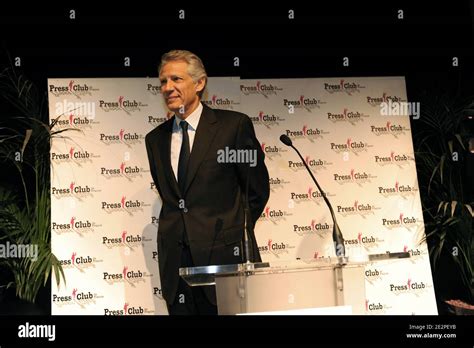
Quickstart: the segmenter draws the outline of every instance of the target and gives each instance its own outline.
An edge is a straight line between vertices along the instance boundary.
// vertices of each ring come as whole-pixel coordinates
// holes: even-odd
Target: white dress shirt
[[[182,129],[179,124],[183,120],[175,114],[175,122],[173,123],[173,127],[171,139],[171,162],[172,168],[177,181],[179,159],[183,137]],[[198,106],[185,120],[188,124],[188,132],[190,147],[190,153],[191,153],[196,132],[197,127],[202,113],[203,107],[200,102]]]

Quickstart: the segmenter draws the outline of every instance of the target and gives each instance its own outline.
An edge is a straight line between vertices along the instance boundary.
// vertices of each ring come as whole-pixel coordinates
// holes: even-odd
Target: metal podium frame
[[[353,314],[365,314],[365,265],[369,262],[397,258],[405,258],[410,257],[408,252],[368,255],[361,259],[351,259],[347,257],[331,257],[307,260],[283,261],[277,261],[257,263],[248,263],[180,268],[180,276],[191,286],[216,286],[217,303],[219,315],[231,315],[238,314],[296,310],[312,308],[323,308],[341,306],[350,306]]]

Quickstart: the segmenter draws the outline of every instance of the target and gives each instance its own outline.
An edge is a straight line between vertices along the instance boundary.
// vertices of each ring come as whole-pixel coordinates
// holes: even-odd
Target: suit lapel
[[[182,196],[184,197],[192,182],[202,162],[215,136],[218,126],[218,122],[214,111],[205,105],[203,105],[203,111],[197,128],[189,161],[188,170],[186,181],[185,191]]]
[[[168,125],[164,129],[164,134],[158,138],[159,143],[160,155],[162,162],[165,175],[172,189],[178,197],[180,196],[178,183],[172,169],[171,162],[171,140],[173,125],[175,121],[174,116],[168,121]]]

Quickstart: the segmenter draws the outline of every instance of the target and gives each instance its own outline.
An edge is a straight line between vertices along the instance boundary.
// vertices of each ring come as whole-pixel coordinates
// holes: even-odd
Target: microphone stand
[[[248,164],[246,185],[244,199],[244,239],[243,244],[244,242],[244,253],[245,257],[244,259],[247,264],[251,263],[250,260],[250,255],[249,240],[250,232],[253,232],[253,226],[252,222],[248,223],[248,218],[252,219],[250,212],[248,197],[250,177],[250,163]]]
[[[285,135],[281,135],[280,139],[284,144],[293,148],[299,156],[310,175],[313,181],[316,185],[322,196],[330,211],[333,222],[333,233],[332,237],[335,244],[336,255],[339,259],[340,262],[342,262],[345,256],[345,252],[344,239],[336,220],[336,216],[335,215],[332,207],[324,192],[321,188],[309,167],[296,147],[294,147],[290,138]]]

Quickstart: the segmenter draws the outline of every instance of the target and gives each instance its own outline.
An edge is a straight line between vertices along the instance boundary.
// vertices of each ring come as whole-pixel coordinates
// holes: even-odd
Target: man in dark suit
[[[242,263],[243,259],[242,241],[244,230],[244,197],[248,179],[248,199],[250,211],[248,223],[254,225],[261,214],[269,197],[269,178],[260,144],[256,138],[252,122],[248,116],[237,112],[211,109],[200,102],[207,80],[207,75],[200,58],[188,51],[171,51],[162,56],[159,72],[162,94],[168,107],[175,115],[146,135],[146,144],[151,174],[162,200],[162,209],[159,217],[158,240],[158,255],[162,292],[170,314],[217,314],[215,287],[211,286],[190,288],[179,276],[179,267]],[[251,234],[249,260],[256,262],[261,261],[255,237]]]

